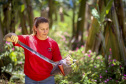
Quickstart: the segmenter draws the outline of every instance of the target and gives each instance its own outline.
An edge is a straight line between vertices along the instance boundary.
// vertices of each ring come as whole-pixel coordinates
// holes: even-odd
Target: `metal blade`
[[[37,52],[32,49],[28,46],[18,40],[18,43],[23,47],[29,51],[33,53],[39,57],[47,62],[52,64],[53,65],[57,65],[57,63],[51,60]]]

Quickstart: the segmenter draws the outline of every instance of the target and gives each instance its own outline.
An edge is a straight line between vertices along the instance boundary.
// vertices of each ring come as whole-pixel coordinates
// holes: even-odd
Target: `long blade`
[[[32,49],[28,46],[18,40],[18,43],[23,47],[29,51],[33,53],[39,57],[47,62],[52,64],[53,65],[57,65],[57,63],[51,60],[37,52]]]

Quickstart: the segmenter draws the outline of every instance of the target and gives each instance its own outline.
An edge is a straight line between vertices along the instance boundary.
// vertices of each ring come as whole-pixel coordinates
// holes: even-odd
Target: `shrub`
[[[24,66],[23,68],[24,62],[24,52],[22,48],[18,47],[14,47],[12,43],[8,42],[7,41],[4,45],[4,52],[0,54],[0,58],[1,66],[0,67],[1,73],[5,72],[10,74],[11,76],[10,81],[14,81],[15,79],[18,80],[16,79],[20,80],[24,75],[24,74],[20,72],[24,72],[23,71]],[[3,73],[3,78],[1,75],[1,80],[2,78],[6,79],[8,77],[4,74]]]
[[[76,65],[71,66],[73,67],[73,72],[71,73],[67,76],[61,79],[68,83],[63,83],[65,84],[106,84],[104,83],[111,84],[120,83],[122,84],[126,82],[126,75],[124,74],[123,73],[124,68],[122,67],[120,62],[116,60],[111,58],[111,54],[109,55],[108,64],[109,64],[106,68],[105,60],[102,55],[96,55],[96,53],[91,51],[90,49],[87,53],[84,53],[84,47],[82,46],[79,50],[77,47],[76,51],[69,51],[69,55],[70,53],[72,57],[77,60],[77,61]],[[57,82],[62,84],[63,81],[59,81]],[[57,78],[57,77],[58,76],[54,77]]]

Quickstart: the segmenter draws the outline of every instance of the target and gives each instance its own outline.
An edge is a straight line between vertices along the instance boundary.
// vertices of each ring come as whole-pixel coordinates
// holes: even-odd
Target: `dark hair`
[[[37,28],[40,23],[49,23],[48,19],[47,19],[43,17],[36,17],[34,20],[34,26]]]
[[[47,19],[43,17],[35,17],[34,20],[33,33],[34,36],[36,33],[35,28],[36,27],[37,28],[38,27],[40,23],[49,23],[48,19]],[[34,27],[34,26],[35,26],[35,27]]]

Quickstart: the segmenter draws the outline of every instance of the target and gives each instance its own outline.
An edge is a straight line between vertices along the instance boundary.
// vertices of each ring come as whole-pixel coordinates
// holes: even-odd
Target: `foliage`
[[[122,84],[126,82],[126,75],[122,72],[124,71],[124,67],[122,67],[121,63],[118,61],[114,59],[112,61],[112,51],[110,47],[110,53],[108,57],[109,57],[108,59],[109,65],[110,66],[106,67],[105,62],[105,58],[101,55],[96,55],[96,53],[91,51],[90,49],[89,51],[85,53],[84,50],[85,52],[85,46],[82,46],[80,49],[78,48],[74,51],[69,50],[69,48],[65,48],[67,47],[65,43],[65,41],[68,41],[67,37],[62,31],[61,35],[65,36],[64,37],[64,40],[61,41],[62,38],[60,38],[60,33],[59,36],[58,34],[56,38],[53,39],[59,38],[60,39],[59,41],[57,40],[59,44],[63,43],[64,45],[61,46],[65,46],[65,47],[63,48],[61,49],[61,53],[63,57],[68,56],[66,55],[71,55],[72,58],[77,60],[76,64],[72,65],[73,71],[73,72],[68,75],[64,77],[60,75],[56,75],[55,78],[56,84],[102,84],[106,83],[111,84],[111,83],[113,84],[118,83]]]
[[[59,76],[59,75],[54,78],[59,81],[56,81],[61,84],[77,84],[75,83],[80,84],[106,84],[104,83],[111,84],[116,84],[114,83],[122,84],[126,82],[126,76],[124,73],[123,75],[124,68],[122,67],[120,62],[114,59],[113,61],[111,58],[111,48],[110,50],[109,61],[108,59],[109,63],[109,65],[106,69],[105,62],[105,60],[102,55],[96,55],[96,53],[91,51],[90,49],[87,53],[84,53],[84,47],[82,46],[81,48],[76,50],[77,51],[69,51],[69,55],[70,53],[72,57],[77,60],[77,67],[75,64],[73,67],[73,72],[69,75],[65,77],[63,77]],[[59,80],[60,79],[62,80]]]
[[[106,56],[108,56],[106,51],[105,40],[104,32],[105,28],[104,30],[105,26],[105,22],[107,14],[108,15],[114,1],[115,0],[110,0],[109,2],[108,0],[106,7],[103,7],[102,11],[103,10],[101,13],[99,9],[100,9],[98,6],[98,4],[96,4],[97,6],[97,11],[94,7],[91,11],[91,12],[94,17],[95,18],[96,18],[100,26],[99,33],[100,37],[101,35],[102,45],[103,51],[106,62],[105,62],[107,67],[108,63],[107,64],[108,57]]]
[[[24,66],[23,68],[24,64],[24,53],[22,48],[18,47],[13,47],[13,44],[9,42],[6,42],[4,45],[4,49],[5,51],[4,52],[0,54],[0,60],[2,61],[3,65],[1,66],[0,67],[2,70],[1,72],[6,72],[11,74],[12,75],[10,81],[13,81],[18,79],[19,80],[20,80],[20,82],[25,82],[23,80],[21,81],[20,78],[21,80],[24,76],[23,71]]]
[[[52,30],[50,30],[49,36],[55,40],[59,45],[61,51],[61,55],[62,55],[64,59],[67,55],[71,55],[72,58],[77,60],[76,64],[71,65],[73,69],[73,71],[68,75],[64,77],[61,75],[56,75],[55,78],[56,84],[101,84],[108,83],[113,84],[117,83],[124,84],[126,81],[126,74],[123,73],[124,69],[119,61],[116,60],[111,58],[112,53],[110,48],[110,53],[108,57],[109,65],[107,68],[105,65],[105,59],[102,55],[98,55],[90,50],[88,52],[84,52],[85,48],[85,46],[82,46],[80,49],[78,48],[74,51],[69,50],[69,40],[71,36],[71,19],[65,16],[65,22],[55,22],[52,28]],[[18,47],[14,47],[13,48],[12,43],[5,42],[7,43],[4,46],[5,50],[4,52],[0,54],[0,61],[1,59],[3,63],[2,68],[2,72],[8,72],[12,74],[11,80],[9,82],[10,84],[14,84],[16,82],[20,82],[24,83],[23,65],[24,63],[24,53],[22,49]],[[99,26],[104,26],[103,22],[105,19],[105,17],[108,13],[111,7],[113,0],[111,0],[107,5],[107,6],[101,15],[96,9],[92,9],[92,15],[98,20],[101,25]],[[24,11],[24,5],[21,6],[21,11]],[[33,12],[37,15],[34,16],[39,16],[38,12],[36,11]],[[103,38],[103,42],[104,41],[104,37],[102,34]],[[86,38],[86,36],[83,37]],[[72,14],[71,11],[70,13]],[[37,1],[39,0],[35,0]],[[104,27],[100,27],[102,28]]]
[[[56,75],[55,78],[56,83],[59,84],[86,84],[91,83],[95,84],[114,83],[122,83],[126,82],[126,75],[122,73],[124,68],[121,66],[120,62],[114,59],[113,61],[111,58],[111,48],[108,62],[109,60],[109,65],[106,69],[105,64],[105,60],[102,55],[96,55],[96,53],[89,50],[86,54],[84,51],[85,47],[83,45],[79,50],[78,48],[74,51],[62,51],[62,55],[66,56],[66,55],[70,54],[72,58],[77,60],[76,64],[72,65],[73,71],[73,72],[68,75],[64,77],[60,75]],[[1,59],[10,59],[7,61],[9,61],[8,65],[3,67],[2,70],[3,71],[11,72],[13,75],[10,80],[9,83],[15,82],[15,80],[19,82],[24,82],[23,66],[24,58],[23,50],[21,48],[17,47],[12,47],[12,43],[10,43],[6,42],[5,47],[6,51],[4,52],[0,55]],[[7,58],[2,58],[5,57]]]
[[[111,0],[106,4],[108,5],[104,8],[103,12],[100,13],[100,11],[97,11],[99,8],[96,10],[97,9],[93,8],[91,10],[92,15],[97,19],[100,25],[102,25],[104,21],[106,16],[109,12],[112,6],[113,0]]]
[[[122,73],[124,68],[121,65],[119,61],[115,60],[116,59],[112,60],[111,57],[112,53],[111,52],[111,48],[108,62],[109,60],[109,65],[106,69],[105,64],[105,60],[102,55],[96,55],[96,53],[89,50],[89,51],[85,53],[84,50],[85,50],[85,46],[82,46],[80,49],[78,48],[74,51],[69,50],[68,46],[67,45],[69,44],[70,34],[68,34],[63,26],[66,26],[67,28],[67,25],[63,25],[66,23],[61,23],[60,25],[61,31],[58,26],[54,29],[50,30],[50,34],[49,36],[55,40],[56,40],[60,47],[63,58],[68,55],[71,55],[72,58],[77,60],[76,64],[74,64],[72,65],[73,71],[68,75],[64,77],[61,75],[56,75],[55,78],[56,84],[86,84],[90,83],[95,84],[114,83],[122,83],[126,82],[126,75]],[[24,60],[24,56],[23,51],[21,48],[17,47],[13,47],[11,43],[6,42],[5,46],[5,50],[7,50],[0,55],[1,59],[3,59],[3,57],[8,57],[9,61],[7,62],[9,62],[7,66],[3,66],[6,67],[2,69],[5,71],[10,71],[13,75],[10,80],[9,83],[13,83],[16,81],[20,82],[24,82],[23,66]]]
[[[56,25],[54,25],[54,29],[50,30],[50,32],[49,36],[55,40],[56,40],[59,45],[63,58],[68,55],[71,55],[72,58],[77,60],[76,64],[74,64],[72,65],[73,71],[68,75],[64,77],[61,75],[56,75],[55,78],[56,84],[86,84],[91,83],[95,84],[114,83],[122,83],[126,82],[126,75],[124,74],[123,73],[123,69],[124,69],[118,61],[114,59],[113,61],[111,58],[111,48],[108,62],[109,60],[109,65],[106,69],[105,64],[105,60],[102,55],[96,55],[96,53],[89,50],[89,51],[85,53],[84,50],[85,50],[85,46],[82,46],[80,49],[78,48],[74,51],[69,50],[69,46],[68,48],[69,43],[70,35],[68,32],[68,25],[65,23],[59,23]],[[7,66],[4,66],[3,71],[10,71],[13,75],[10,80],[9,83],[13,83],[16,81],[24,82],[23,66],[24,60],[24,56],[23,51],[21,48],[17,47],[13,47],[11,43],[6,42],[5,46],[4,46],[6,51],[1,54],[0,55],[1,59],[3,59],[3,57],[7,57],[8,61],[9,62]]]

